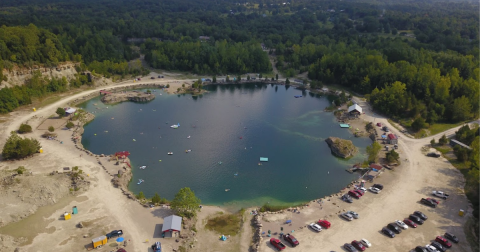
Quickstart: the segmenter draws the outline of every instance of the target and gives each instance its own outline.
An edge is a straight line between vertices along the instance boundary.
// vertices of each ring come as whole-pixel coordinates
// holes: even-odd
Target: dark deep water
[[[112,154],[124,150],[130,151],[134,177],[129,188],[136,193],[143,191],[148,198],[157,192],[163,197],[171,200],[181,187],[190,187],[205,204],[219,205],[236,208],[260,205],[269,202],[273,204],[299,203],[337,192],[358,176],[344,171],[348,166],[365,158],[365,148],[371,141],[366,138],[356,138],[346,129],[340,128],[332,113],[323,111],[330,103],[329,99],[298,90],[291,87],[254,84],[208,86],[209,93],[196,97],[189,95],[169,95],[160,90],[156,90],[156,99],[148,103],[125,102],[117,105],[103,105],[98,97],[86,102],[80,106],[91,112],[95,111],[96,119],[85,127],[82,144],[94,153]],[[351,140],[361,150],[357,156],[347,161],[335,158],[324,141],[329,135]],[[259,166],[259,157],[268,157],[269,161]],[[176,130],[169,127],[178,123],[180,127]],[[144,183],[137,185],[138,179],[145,179]],[[148,166],[143,171],[137,167],[144,165]],[[295,99],[294,95],[304,95]],[[173,155],[166,154],[173,151]]]

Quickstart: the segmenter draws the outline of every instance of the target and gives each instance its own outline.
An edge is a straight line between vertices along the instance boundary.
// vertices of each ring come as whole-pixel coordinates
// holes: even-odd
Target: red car
[[[437,236],[435,240],[436,241],[441,244],[441,245],[445,247],[450,248],[452,247],[452,245],[448,240],[443,237],[439,236]]]
[[[350,243],[357,249],[361,251],[364,251],[366,249],[364,245],[359,242],[355,240]]]
[[[271,238],[270,241],[271,244],[276,248],[277,248],[278,251],[280,251],[286,248],[286,247],[280,240],[275,238]]]
[[[295,247],[300,244],[299,243],[299,242],[293,235],[289,234],[287,234],[283,236],[284,240],[288,242],[294,247]]]
[[[426,198],[426,199],[431,201],[437,204],[437,206],[440,202],[437,200],[433,198]]]
[[[413,228],[417,228],[417,224],[412,221],[413,220],[408,219],[404,219],[403,222],[407,225]]]
[[[319,225],[326,229],[330,228],[331,224],[331,223],[326,220],[319,220],[318,223]]]
[[[356,192],[361,196],[365,195],[364,194],[364,192],[362,190],[358,189],[354,191]]]
[[[357,199],[358,199],[362,196],[360,195],[356,192],[352,190],[351,189],[348,193],[349,195]]]
[[[380,123],[377,123],[378,128],[379,127],[382,127],[382,123],[378,122]]]

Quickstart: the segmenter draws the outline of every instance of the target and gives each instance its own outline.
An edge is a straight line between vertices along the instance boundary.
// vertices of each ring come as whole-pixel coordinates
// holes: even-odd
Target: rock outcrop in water
[[[155,99],[155,95],[150,93],[143,92],[137,91],[126,91],[122,92],[114,93],[109,93],[105,95],[101,98],[101,101],[106,104],[118,103],[121,102],[125,101],[142,102],[147,102],[152,100]]]
[[[325,140],[329,146],[331,150],[334,155],[343,158],[348,158],[353,156],[357,153],[357,149],[350,140],[346,140],[335,137],[329,137],[329,138]]]

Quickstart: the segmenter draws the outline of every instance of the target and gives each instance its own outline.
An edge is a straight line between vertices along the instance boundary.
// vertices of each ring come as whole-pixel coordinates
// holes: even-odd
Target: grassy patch
[[[243,213],[246,211],[242,209],[238,212],[233,214],[226,214],[220,213],[220,215],[215,217],[208,220],[205,226],[206,229],[211,230],[223,235],[229,235],[234,236],[239,233],[243,223]]]
[[[433,125],[429,127],[430,133],[432,135],[434,135],[445,131],[450,129],[461,125],[465,123],[463,122],[454,124],[445,123],[441,123],[433,124]]]
[[[36,106],[40,107],[43,107],[56,102],[62,99],[62,97],[58,95],[54,95],[56,96],[51,96],[41,100],[39,104]]]
[[[438,146],[436,147],[434,148],[443,154],[445,154],[453,150],[450,146]]]

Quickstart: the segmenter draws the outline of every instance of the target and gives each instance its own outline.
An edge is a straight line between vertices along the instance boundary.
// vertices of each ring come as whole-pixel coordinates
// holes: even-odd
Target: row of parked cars
[[[417,225],[422,225],[428,218],[426,215],[419,211],[415,211],[414,213],[409,215],[409,217],[404,219],[403,221],[397,220],[395,222],[389,223],[386,227],[382,228],[382,232],[386,235],[391,238],[395,238],[395,234],[400,234],[403,228],[405,230],[409,228],[407,227],[417,228]]]
[[[324,229],[328,229],[331,227],[331,223],[329,221],[320,219],[318,222],[309,224],[310,228],[317,232],[321,232],[323,228]],[[283,238],[283,240],[289,243],[293,247],[295,247],[299,245],[299,241],[291,234],[284,234],[286,235],[281,235],[281,237],[279,238]],[[287,247],[282,243],[280,239],[272,238],[270,240],[270,244],[275,247],[279,252]]]
[[[360,187],[360,188],[352,190],[351,190],[346,194],[342,195],[341,199],[346,202],[349,203],[353,203],[353,199],[351,198],[360,199],[364,194],[368,190],[363,187]],[[371,192],[377,194],[381,192],[382,189],[383,191],[383,185],[379,184],[374,184],[373,186],[368,189]]]
[[[457,243],[459,242],[458,238],[453,234],[446,232],[443,237],[441,236],[437,236],[434,241],[431,242],[431,244],[428,244],[423,247],[421,246],[417,246],[414,251],[417,252],[445,252],[447,248],[452,248],[452,244],[447,240],[453,241],[451,242]]]
[[[366,248],[370,248],[372,245],[369,241],[365,239],[361,239],[360,241],[355,240],[350,243],[345,243],[344,246],[345,250],[352,252],[365,251]]]

